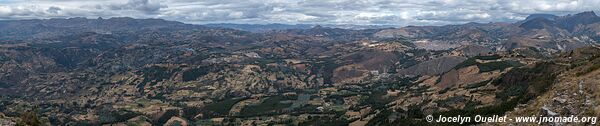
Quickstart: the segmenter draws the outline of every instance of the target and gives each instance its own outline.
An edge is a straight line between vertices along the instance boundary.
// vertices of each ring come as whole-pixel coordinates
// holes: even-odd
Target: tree
[[[21,113],[20,117],[21,121],[16,123],[19,126],[41,126],[42,123],[41,122],[38,117],[36,113],[32,111],[26,111],[28,112]]]

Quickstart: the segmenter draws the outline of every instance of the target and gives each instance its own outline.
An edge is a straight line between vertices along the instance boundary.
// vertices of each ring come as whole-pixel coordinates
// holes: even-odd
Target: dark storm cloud
[[[107,5],[109,9],[114,10],[136,10],[145,13],[149,14],[153,14],[157,12],[162,8],[163,8],[167,7],[165,5],[161,5],[158,1],[144,0],[129,0],[127,3],[123,4],[113,4]]]
[[[598,11],[600,1],[594,0],[539,0],[533,1],[511,0],[267,0],[145,0],[109,0],[105,1],[85,0],[40,0],[28,1],[11,0],[7,1],[0,1],[0,19],[19,19],[65,17],[85,17],[94,18],[99,16],[106,17],[120,17],[125,16],[137,18],[160,18],[191,23],[212,23],[219,22],[242,23],[311,23],[334,24],[378,24],[405,25],[439,25],[472,22],[485,22],[514,21],[524,19],[527,15],[537,13],[545,13],[561,15],[592,10]]]
[[[55,14],[59,14],[57,13],[62,10],[61,8],[52,6],[53,7],[49,7],[46,11],[46,12]]]

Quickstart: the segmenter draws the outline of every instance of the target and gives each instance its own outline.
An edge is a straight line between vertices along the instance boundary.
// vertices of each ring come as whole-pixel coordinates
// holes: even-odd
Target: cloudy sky
[[[545,13],[561,15],[593,10],[599,13],[600,7],[600,0],[328,0],[189,0],[0,0],[0,20],[26,19],[82,17],[93,18],[125,17],[144,18],[159,18],[184,22],[201,24],[208,23],[250,23],[254,24],[277,23],[294,24],[298,23],[323,24],[368,24],[405,26],[410,25],[437,25],[454,24],[470,22],[507,22],[524,19],[527,15],[537,13]]]

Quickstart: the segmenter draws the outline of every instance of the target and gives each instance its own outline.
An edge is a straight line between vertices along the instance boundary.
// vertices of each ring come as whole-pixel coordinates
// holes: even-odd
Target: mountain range
[[[0,125],[292,125],[450,125],[442,123],[427,123],[422,119],[427,115],[502,115],[513,116],[539,114],[590,116],[600,116],[597,106],[600,102],[599,86],[600,40],[600,17],[591,11],[561,16],[545,14],[534,14],[521,21],[513,22],[474,23],[440,26],[411,26],[396,28],[369,26],[363,28],[352,25],[327,26],[302,24],[296,25],[275,24],[263,25],[233,24],[219,24],[197,25],[159,19],[135,19],[126,17],[103,19],[70,18],[64,19],[0,20]],[[477,123],[481,125],[495,125],[488,123]]]
[[[219,23],[217,24],[206,24],[203,26],[222,28],[229,28],[239,30],[255,32],[263,32],[275,30],[299,29],[309,29],[313,27],[320,27],[339,28],[353,30],[375,29],[392,28],[396,27],[397,26],[389,25],[362,25],[340,24],[339,25],[333,24],[325,24],[321,25],[305,24],[296,24],[292,25],[288,24],[281,24],[277,23],[271,24],[243,24],[223,23]]]

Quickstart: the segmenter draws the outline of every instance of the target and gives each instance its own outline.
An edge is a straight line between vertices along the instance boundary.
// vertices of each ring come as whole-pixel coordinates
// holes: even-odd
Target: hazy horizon
[[[434,26],[456,24],[462,24],[470,22],[484,23],[493,22],[511,22],[522,20],[530,14],[549,14],[560,15],[573,14],[585,11],[598,11],[600,1],[584,0],[544,1],[502,1],[498,0],[476,1],[460,1],[452,0],[434,1],[430,0],[420,1],[397,1],[391,0],[363,1],[344,0],[334,1],[219,1],[161,0],[134,0],[120,1],[114,0],[102,1],[80,0],[36,0],[32,1],[12,0],[0,1],[0,20],[41,19],[83,17],[92,19],[100,17],[104,18],[119,17],[130,17],[138,19],[156,18],[193,24],[209,24],[222,23],[245,24],[304,24],[365,25],[422,26]]]

